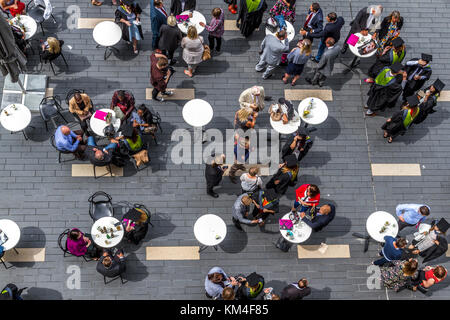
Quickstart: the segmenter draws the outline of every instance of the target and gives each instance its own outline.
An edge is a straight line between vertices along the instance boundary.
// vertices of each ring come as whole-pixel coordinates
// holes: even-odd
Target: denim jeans
[[[385,258],[382,251],[380,251],[380,255],[383,255],[383,257],[382,257],[379,259],[375,261],[374,260],[374,265],[382,266],[383,265],[386,263],[390,262]]]
[[[316,61],[320,61],[320,59],[324,52],[326,47],[326,45],[324,41],[325,40],[321,40],[321,41],[318,47],[318,51],[316,57],[315,56]]]
[[[95,140],[93,136],[89,136],[87,141],[87,145],[95,147],[97,146],[95,142]],[[117,145],[116,143],[111,143],[109,144],[104,148],[108,150],[109,149],[114,149],[118,146]]]

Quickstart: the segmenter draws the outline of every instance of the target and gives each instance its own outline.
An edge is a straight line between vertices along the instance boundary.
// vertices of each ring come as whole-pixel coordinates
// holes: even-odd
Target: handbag
[[[125,115],[121,109],[119,108],[121,107],[115,106],[113,110],[115,114],[115,116],[117,119],[124,120],[122,119],[126,116]]]
[[[201,42],[203,45],[204,50],[202,56],[202,61],[206,61],[210,59],[211,59],[211,54],[210,47],[207,45],[202,43],[204,42],[199,38]]]

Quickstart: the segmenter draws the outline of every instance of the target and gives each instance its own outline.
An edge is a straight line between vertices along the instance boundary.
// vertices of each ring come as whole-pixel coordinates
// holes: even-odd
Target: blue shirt
[[[382,250],[382,252],[387,261],[397,260],[400,260],[402,255],[402,249],[394,247],[395,238],[390,236],[384,236],[385,244]]]
[[[62,133],[61,129],[62,125],[57,128],[57,129],[55,133],[55,144],[57,148],[63,151],[69,151],[73,152],[77,149],[79,142],[80,141],[76,140],[77,135],[72,131],[70,131],[70,134],[66,136]]]
[[[421,221],[425,220],[426,216],[424,216],[419,212],[419,208],[423,206],[426,206],[430,211],[430,208],[423,204],[399,204],[396,208],[396,214],[397,216],[401,216],[404,218],[405,222],[409,224],[414,225]]]

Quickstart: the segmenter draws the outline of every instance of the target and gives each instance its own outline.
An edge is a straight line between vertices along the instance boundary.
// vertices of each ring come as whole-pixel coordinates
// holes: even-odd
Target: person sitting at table
[[[174,71],[169,65],[167,57],[159,52],[161,50],[157,49],[150,55],[151,66],[150,73],[150,77],[151,83],[153,87],[152,94],[152,99],[157,101],[164,102],[164,97],[158,97],[159,92],[160,93],[165,96],[173,96],[173,91],[167,90],[167,85]]]
[[[241,108],[246,108],[251,107],[254,111],[258,112],[263,110],[264,108],[265,94],[264,88],[261,86],[253,86],[253,87],[246,89],[240,94],[239,99],[239,103]]]
[[[139,152],[143,147],[143,141],[141,136],[137,128],[133,128],[133,127],[129,128],[127,127],[122,131],[123,133],[123,137],[121,137],[124,142],[125,145],[130,152],[134,154],[135,153]]]
[[[399,292],[407,287],[411,280],[416,278],[418,274],[418,260],[411,258],[407,261],[403,261],[397,260],[392,262],[392,265],[382,266],[380,269],[381,280],[383,284],[387,289],[391,289],[397,292]]]
[[[254,224],[258,223],[258,219],[249,220],[247,217],[249,213],[250,206],[252,203],[252,199],[248,196],[249,195],[245,193],[241,195],[240,195],[235,202],[232,209],[232,221],[236,228],[239,230],[243,231],[241,224],[242,223],[252,225],[250,224]]]
[[[14,25],[11,25],[11,30],[13,34],[15,41],[16,44],[21,51],[26,57],[26,52],[25,52],[27,44],[26,40],[25,39],[25,32],[20,28]]]
[[[119,141],[115,139],[110,139],[110,143],[106,147],[102,148],[97,147],[95,140],[93,136],[89,136],[87,142],[87,146],[85,152],[89,160],[93,165],[98,166],[104,166],[110,164],[112,160],[114,150],[118,148]]]
[[[281,293],[281,300],[301,300],[305,297],[311,294],[311,289],[308,285],[308,282],[306,278],[302,278],[296,283],[294,283],[290,284],[283,289]]]
[[[144,239],[148,231],[148,217],[146,213],[142,209],[136,208],[131,208],[122,218],[122,223],[125,229],[124,238],[136,245]]]
[[[405,238],[395,238],[391,236],[384,236],[385,243],[382,249],[378,255],[382,257],[371,264],[380,266],[392,261],[397,260],[401,260],[404,253],[403,250],[406,246],[407,242]]]
[[[187,36],[183,38],[181,42],[181,46],[183,49],[183,60],[187,63],[188,69],[183,71],[185,74],[191,78],[192,78],[198,65],[203,61],[204,43],[203,37],[198,35],[196,27],[192,25],[188,27]]]
[[[104,276],[110,278],[114,278],[124,273],[126,269],[125,259],[124,254],[122,250],[118,250],[114,256],[113,255],[111,250],[104,249],[104,251],[97,264],[97,271]]]
[[[220,196],[214,192],[213,188],[218,185],[219,185],[222,179],[224,172],[228,167],[223,165],[225,161],[225,154],[220,155],[216,156],[212,160],[210,164],[207,163],[205,167],[205,176],[207,187],[207,194],[217,199]]]
[[[160,28],[160,37],[158,47],[163,55],[167,57],[169,65],[173,65],[178,61],[173,57],[176,50],[180,45],[183,36],[180,30],[177,25],[177,22],[175,17],[171,15],[167,19],[167,24],[163,24]]]
[[[67,151],[72,152],[77,159],[82,160],[86,146],[83,141],[83,131],[79,130],[75,131],[71,131],[69,127],[65,125],[60,125],[56,130],[54,135],[56,148],[62,151]]]
[[[72,115],[80,122],[81,127],[84,132],[87,132],[88,128],[87,120],[93,115],[94,111],[91,101],[90,97],[86,94],[76,92],[73,96],[69,101],[69,110]]]
[[[417,278],[413,280],[413,286],[412,290],[414,291],[418,290],[425,294],[428,292],[429,288],[445,279],[447,275],[447,271],[445,267],[440,265],[435,267],[430,266],[426,266],[424,269],[419,271]]]
[[[380,5],[370,5],[372,6],[365,7],[360,10],[357,15],[350,24],[351,28],[344,42],[341,52],[343,55],[347,50],[349,46],[347,42],[349,38],[352,34],[361,33],[361,31],[366,30],[365,35],[366,37],[369,33],[374,33],[378,29],[381,24],[381,15],[383,11],[383,7]]]
[[[275,190],[279,194],[285,194],[289,186],[295,186],[299,169],[296,156],[292,154],[285,158],[284,163],[280,164],[277,172],[270,180],[266,185],[266,190],[271,188]]]
[[[115,22],[121,27],[122,33],[122,39],[129,43],[132,42],[134,54],[138,54],[138,50],[137,45],[140,40],[144,39],[140,18],[142,11],[138,3],[133,0],[120,0],[121,3],[118,7],[115,12]]]
[[[265,225],[266,220],[270,214],[274,215],[278,212],[279,208],[279,197],[277,193],[272,189],[265,190],[260,190],[252,193],[251,198],[254,205],[254,209],[252,213],[253,217],[259,221],[259,226],[262,227]]]
[[[48,37],[46,41],[41,43],[41,57],[43,61],[50,61],[58,57],[61,53],[61,42],[57,39],[53,37]]]
[[[180,15],[182,12],[190,10],[192,13],[195,9],[196,5],[196,0],[172,0],[171,3],[170,10],[170,14],[174,16]]]
[[[303,212],[316,209],[314,208],[319,204],[320,200],[320,191],[317,185],[311,184],[304,184],[296,189],[296,199],[293,206],[291,210],[292,212],[296,212],[298,207],[300,206],[300,211]]]
[[[22,2],[18,0],[0,0],[0,5],[2,10],[6,12],[8,12],[14,17],[19,14],[19,15],[23,14],[23,13],[25,9],[25,4]]]
[[[294,86],[299,78],[303,71],[304,67],[308,61],[311,55],[312,50],[311,49],[311,41],[307,39],[303,39],[298,42],[296,47],[293,48],[287,57],[288,61],[288,65],[282,81],[286,84],[291,76],[294,76],[290,85]]]
[[[285,18],[284,19],[292,23],[296,22],[295,21],[295,15],[296,17],[295,8],[296,0],[277,0],[277,1],[274,6],[270,9],[269,14],[273,19],[276,15],[281,15]]]
[[[301,211],[299,215],[300,215],[301,220],[311,227],[316,233],[321,230],[325,227],[334,219],[335,215],[335,206],[331,204],[326,204],[315,208],[315,210],[311,210]]]
[[[299,162],[304,158],[313,144],[313,140],[308,134],[307,130],[301,126],[297,131],[288,138],[285,144],[282,148],[282,157],[283,161],[288,155],[294,154]]]
[[[219,8],[214,8],[211,13],[213,17],[208,25],[202,22],[199,22],[199,25],[203,27],[209,32],[208,36],[208,40],[211,54],[212,53],[215,48],[217,53],[221,52],[222,37],[224,33],[224,19],[225,19],[223,10]],[[217,42],[217,47],[216,45]]]
[[[257,117],[258,117],[258,112],[252,110],[254,109],[250,108],[241,108],[235,113],[235,117],[234,121],[235,129],[241,129],[245,132],[249,129],[253,129],[255,125]]]
[[[287,124],[288,122],[294,118],[295,114],[294,107],[291,101],[287,100],[283,98],[279,98],[278,103],[279,104],[272,104],[269,109],[268,111],[273,122],[274,121],[282,121],[283,124]]]
[[[96,260],[100,257],[100,252],[98,247],[94,243],[91,235],[87,233],[83,234],[79,229],[75,228],[69,232],[67,239],[67,249],[72,255],[79,256],[87,256]]]
[[[229,287],[237,286],[239,284],[234,277],[228,277],[222,268],[218,267],[214,267],[209,270],[204,283],[206,295],[209,298],[214,299],[220,299],[224,288]]]
[[[116,117],[124,121],[130,116],[132,112],[135,108],[135,100],[132,94],[123,90],[118,90],[114,92],[111,102],[110,107],[110,109],[115,111]],[[124,115],[121,117],[120,113],[120,112]]]
[[[430,211],[430,207],[426,205],[422,204],[399,204],[396,208],[396,214],[399,218],[398,223],[398,230],[399,232],[404,228],[408,226],[413,226],[417,225],[425,220],[428,215],[429,217]]]
[[[130,119],[133,126],[134,127],[139,129],[141,133],[150,134],[153,136],[157,130],[157,122],[154,121],[153,115],[144,104],[142,104],[138,107],[137,111],[133,111]]]

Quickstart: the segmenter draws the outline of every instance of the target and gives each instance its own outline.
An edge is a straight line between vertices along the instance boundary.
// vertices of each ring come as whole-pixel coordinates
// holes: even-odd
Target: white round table
[[[24,15],[20,15],[20,17],[15,17],[11,19],[10,18],[11,23],[23,30],[25,33],[25,40],[27,40],[31,38],[36,34],[37,30],[37,24],[35,20],[31,17]]]
[[[95,221],[91,229],[91,233],[93,241],[99,246],[103,248],[112,248],[118,245],[122,241],[124,234],[124,228],[122,224],[119,220],[113,217],[104,217]],[[108,233],[101,233],[98,229],[99,226],[101,228],[106,227]],[[113,230],[114,237],[109,239],[108,240],[107,235],[111,235],[110,229],[114,229]],[[117,230],[117,226],[113,226],[117,223],[121,223],[119,224],[120,230]]]
[[[206,24],[206,20],[204,16],[199,12],[194,10],[192,13],[192,17],[191,19],[190,17],[188,22],[177,23],[179,29],[185,34],[187,34],[187,30],[189,26],[193,25],[197,29],[197,33],[200,34],[205,28],[200,25],[199,22],[202,22]],[[191,11],[185,11],[180,14],[181,15],[189,15]]]
[[[121,40],[122,36],[122,31],[120,27],[116,23],[112,21],[102,21],[95,26],[93,30],[93,35],[94,41],[98,44],[97,47],[98,48],[101,46],[105,47],[104,61],[111,55],[112,51],[117,49],[113,47],[116,44]],[[111,52],[107,55],[108,50]]]
[[[389,236],[396,237],[398,233],[398,224],[395,217],[389,213],[384,211],[376,211],[369,216],[366,222],[366,227],[367,231],[371,238],[379,242],[385,243],[384,237]],[[387,221],[389,224],[384,232],[380,232]]]
[[[369,53],[364,55],[359,54],[358,49],[362,44],[372,39],[372,35],[364,36],[359,33],[358,33],[353,34],[359,38],[359,39],[355,46],[349,45],[349,47],[350,51],[357,57],[360,58],[367,58],[373,56],[376,52],[377,51],[376,49]]]
[[[19,227],[14,221],[7,219],[0,219],[0,228],[5,235],[6,235],[8,239],[2,246],[3,246],[5,251],[16,248],[15,247],[19,241],[21,236],[21,232]]]
[[[25,105],[21,104],[12,104],[7,106],[1,111],[0,118],[0,122],[3,127],[7,130],[11,132],[17,132],[22,131],[26,139],[29,140],[24,130],[27,128],[31,121],[32,116],[30,110]]]
[[[108,126],[108,125],[105,120],[103,120],[95,118],[95,113],[91,116],[90,121],[90,126],[96,135],[103,137],[105,136],[103,131],[106,126]],[[110,109],[101,109],[97,111],[101,111],[113,114],[111,123],[116,131],[116,132],[120,129],[121,120],[116,118],[115,115],[114,111]]]
[[[207,101],[199,99],[193,99],[186,103],[183,108],[182,113],[184,120],[190,125],[194,127],[201,127],[209,123],[213,116],[213,110],[211,106]]]
[[[290,42],[294,39],[295,35],[295,30],[293,26],[289,21],[285,21],[287,26],[286,30],[287,34],[289,43]],[[271,32],[267,27],[265,30],[266,35],[272,34],[272,35],[276,36],[276,33]]]
[[[293,222],[293,229],[291,230],[293,234],[293,237],[288,236],[288,230],[284,230],[280,229],[280,232],[284,239],[285,239],[289,242],[298,244],[308,240],[311,235],[312,231],[312,228],[300,219],[296,224],[294,220]],[[289,212],[283,216],[282,219],[290,220],[289,219],[290,212]]]
[[[288,122],[288,123],[284,125],[282,120],[278,121],[273,121],[270,117],[270,122],[273,129],[279,133],[282,134],[291,134],[298,130],[299,125],[300,127],[301,122],[299,114],[295,111],[294,112],[295,114],[293,119]]]
[[[327,119],[328,115],[328,110],[327,106],[321,99],[313,97],[308,97],[301,101],[298,107],[298,112],[301,118],[305,123],[313,125],[317,125],[323,123]],[[313,105],[308,115],[304,116],[304,111],[309,105],[312,98],[313,100]]]
[[[199,249],[199,253],[200,252],[205,249],[209,246],[213,246],[217,250],[216,246],[222,242],[225,238],[227,233],[227,228],[225,222],[219,216],[211,214],[206,214],[197,219],[194,225],[194,234],[196,238],[203,246]]]

